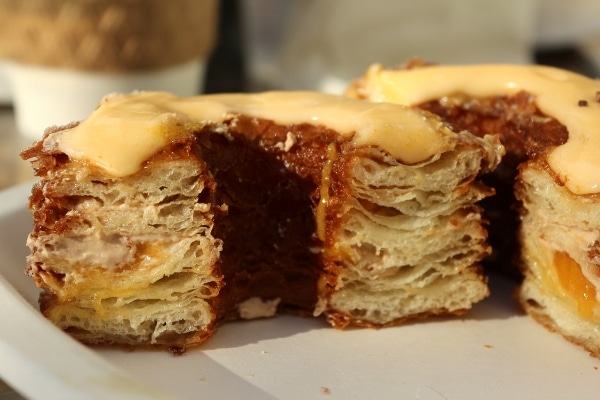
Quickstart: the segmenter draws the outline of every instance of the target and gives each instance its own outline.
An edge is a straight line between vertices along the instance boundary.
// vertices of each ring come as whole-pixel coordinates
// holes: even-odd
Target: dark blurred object
[[[217,31],[218,41],[207,66],[205,82],[204,92],[208,93],[231,92],[243,92],[247,90],[247,83],[246,74],[243,56],[242,19],[239,2],[236,0],[221,0],[220,5],[218,26]]]
[[[534,53],[534,59],[537,64],[552,66],[558,67],[576,72],[594,78],[598,76],[600,71],[598,66],[584,55],[575,46],[562,46],[555,48],[549,48],[537,49]]]

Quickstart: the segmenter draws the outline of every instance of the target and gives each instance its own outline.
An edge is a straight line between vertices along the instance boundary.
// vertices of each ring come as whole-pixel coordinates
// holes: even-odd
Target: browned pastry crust
[[[357,146],[350,138],[321,125],[310,124],[280,125],[271,120],[233,114],[231,118],[218,123],[207,121],[176,126],[182,133],[144,163],[142,170],[126,177],[113,177],[91,163],[74,159],[46,144],[54,136],[75,126],[51,129],[39,143],[22,153],[22,158],[31,160],[41,181],[33,189],[30,205],[35,225],[28,241],[31,251],[28,272],[45,292],[40,299],[41,311],[57,325],[85,343],[167,346],[176,349],[197,345],[212,336],[219,325],[227,320],[267,316],[277,312],[325,316],[334,327],[395,325],[411,318],[461,314],[488,294],[486,280],[478,263],[489,251],[478,201],[493,192],[479,180],[479,175],[495,167],[503,150],[494,138],[479,139],[465,132],[456,134],[430,115],[432,127],[443,130],[448,142],[443,153],[414,165],[403,163],[376,146]],[[84,256],[96,247],[106,250],[100,258]],[[71,254],[69,248],[81,249],[81,254]]]
[[[519,206],[514,193],[514,187],[517,177],[519,164],[535,158],[542,160],[546,150],[565,143],[569,137],[565,127],[553,118],[544,115],[536,108],[534,96],[526,92],[520,92],[511,96],[497,96],[489,98],[474,98],[454,96],[421,104],[417,107],[434,113],[452,125],[454,130],[466,130],[478,136],[483,136],[491,132],[498,133],[506,152],[499,167],[484,178],[485,183],[496,189],[496,195],[483,200],[482,204],[486,211],[484,215],[490,222],[489,239],[493,249],[492,254],[486,261],[515,278],[520,277],[514,267],[519,265],[517,232],[519,224]]]
[[[548,330],[559,333],[566,339],[584,348],[596,357],[600,357],[600,339],[598,332],[600,310],[597,296],[599,272],[600,225],[597,220],[600,213],[600,196],[596,193],[575,193],[567,187],[568,176],[561,178],[549,164],[549,156],[553,150],[569,141],[569,129],[553,117],[540,111],[533,94],[523,90],[514,94],[483,97],[470,96],[460,92],[414,105],[419,108],[436,114],[456,130],[467,130],[479,136],[497,132],[507,152],[498,168],[483,178],[485,183],[496,189],[498,195],[482,200],[486,217],[490,222],[490,240],[494,253],[484,261],[490,268],[502,270],[521,282],[515,297],[525,311]],[[376,92],[385,84],[376,80],[370,88],[367,75],[351,86],[348,94],[354,97],[386,102],[385,96]],[[425,62],[414,60],[399,68],[405,70],[428,67]],[[571,104],[595,114],[588,100],[580,100]],[[595,127],[582,125],[588,142]],[[568,79],[558,71],[547,81]],[[593,82],[583,84],[577,79],[585,95],[588,86],[593,90]],[[538,94],[547,89],[541,84],[536,87]],[[580,167],[579,173],[588,173]]]

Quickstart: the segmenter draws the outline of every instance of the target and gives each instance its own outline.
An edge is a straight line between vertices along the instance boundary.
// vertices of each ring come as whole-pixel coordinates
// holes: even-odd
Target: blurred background
[[[249,2],[223,1],[220,40],[214,54],[215,62],[223,56],[223,65],[237,65],[237,69],[222,81],[209,74],[220,70],[209,70],[207,90],[222,90],[223,84],[235,91],[248,91],[275,89],[307,89],[338,93],[343,92],[348,82],[363,74],[367,67],[373,63],[394,66],[416,56],[432,62],[451,64],[480,63],[538,63],[559,66],[596,77],[600,60],[600,3],[596,0],[425,0],[418,1],[356,0],[289,0],[255,0]],[[229,80],[234,76],[241,78],[237,82]]]

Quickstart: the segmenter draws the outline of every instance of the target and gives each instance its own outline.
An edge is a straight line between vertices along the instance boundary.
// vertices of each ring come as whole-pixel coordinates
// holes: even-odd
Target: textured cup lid
[[[125,71],[157,69],[179,64],[197,58],[206,58],[212,50],[215,41],[218,9],[218,0],[131,0],[126,2],[118,0],[91,1],[81,0],[10,0],[0,3],[0,57],[28,64],[94,71]]]

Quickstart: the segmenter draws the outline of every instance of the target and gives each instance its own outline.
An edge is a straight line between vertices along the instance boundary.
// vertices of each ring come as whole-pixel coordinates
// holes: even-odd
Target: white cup
[[[41,138],[46,128],[51,126],[64,125],[84,119],[93,111],[104,96],[115,93],[126,93],[136,91],[167,91],[179,96],[193,96],[203,91],[203,86],[206,62],[202,59],[197,59],[179,65],[154,71],[118,73],[97,73],[26,65],[6,62],[3,69],[14,106],[17,127],[20,133],[29,138],[36,140]]]

